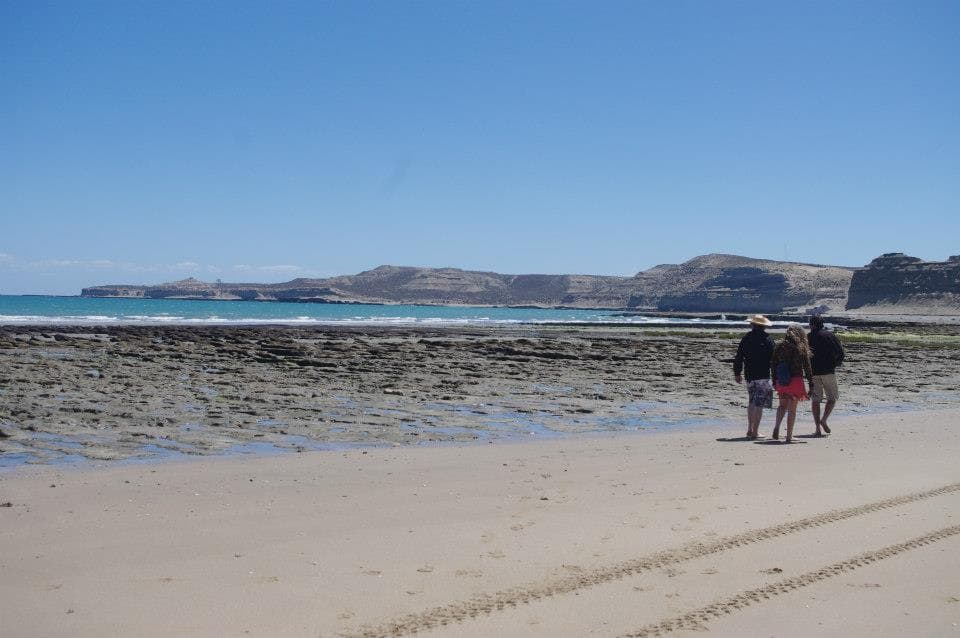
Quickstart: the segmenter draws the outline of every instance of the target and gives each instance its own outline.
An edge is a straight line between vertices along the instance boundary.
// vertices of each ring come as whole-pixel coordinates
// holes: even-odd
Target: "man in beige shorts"
[[[836,367],[842,364],[845,354],[842,344],[833,333],[825,328],[823,318],[814,314],[809,321],[810,330],[808,341],[813,356],[812,361],[813,378],[812,389],[812,411],[816,427],[815,436],[822,436],[824,432],[830,435],[831,431],[827,421],[839,397],[838,387],[835,374]],[[821,415],[821,403],[825,398],[826,402]]]

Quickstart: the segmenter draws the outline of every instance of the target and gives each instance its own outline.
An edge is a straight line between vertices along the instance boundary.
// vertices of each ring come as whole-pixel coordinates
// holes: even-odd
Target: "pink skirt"
[[[781,386],[774,382],[774,389],[782,396],[791,396],[801,400],[804,400],[808,398],[803,377],[799,376],[795,376],[791,378],[789,385]]]

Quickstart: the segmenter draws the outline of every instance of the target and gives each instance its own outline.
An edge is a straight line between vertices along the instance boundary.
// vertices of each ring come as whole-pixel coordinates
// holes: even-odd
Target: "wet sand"
[[[733,423],[743,420],[745,390],[733,382],[731,364],[739,333],[603,327],[532,326],[496,329],[219,327],[6,327],[0,327],[0,432],[0,464],[205,455],[226,452],[329,449],[345,446],[540,439],[564,434],[662,429],[691,424]],[[955,344],[891,342],[849,342],[847,362],[838,374],[843,395],[837,414],[960,406],[960,371]]]
[[[407,446],[238,458],[210,457],[160,463],[73,467],[35,466],[0,471],[0,622],[4,636],[571,636],[719,635],[955,636],[960,618],[960,409],[843,417],[833,421],[833,436],[790,445],[742,441],[725,428],[596,436],[496,445]]]

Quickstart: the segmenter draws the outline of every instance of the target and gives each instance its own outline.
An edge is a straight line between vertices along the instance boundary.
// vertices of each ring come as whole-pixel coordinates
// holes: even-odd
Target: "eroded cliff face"
[[[835,311],[843,307],[853,269],[841,267],[755,259],[732,255],[712,254],[698,257],[678,265],[662,265],[640,273],[634,278],[640,291],[629,302],[636,309],[653,308],[662,311],[710,312],[753,312],[774,313],[814,306],[824,306]]]
[[[887,253],[873,260],[865,267],[856,271],[851,281],[846,308],[852,310],[884,312],[899,311],[906,314],[947,312],[953,314],[960,311],[960,255],[952,256],[945,262],[929,262],[901,253]]]
[[[747,258],[715,254],[698,257],[684,263],[657,266],[632,277],[577,275],[514,275],[456,269],[383,266],[354,275],[317,279],[300,279],[278,284],[205,283],[192,278],[155,286],[101,286],[83,289],[83,296],[127,296],[134,294],[150,298],[273,300],[335,303],[464,304],[468,305],[570,307],[701,312],[781,312],[787,309],[823,305],[835,310],[842,308],[853,269]]]

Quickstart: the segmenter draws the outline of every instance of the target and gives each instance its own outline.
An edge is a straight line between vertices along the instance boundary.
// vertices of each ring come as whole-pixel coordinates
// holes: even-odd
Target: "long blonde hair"
[[[801,325],[796,323],[792,323],[787,328],[785,335],[785,340],[790,342],[796,347],[800,354],[808,359],[812,357],[811,351],[810,351],[806,334]]]

